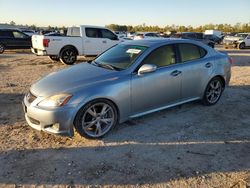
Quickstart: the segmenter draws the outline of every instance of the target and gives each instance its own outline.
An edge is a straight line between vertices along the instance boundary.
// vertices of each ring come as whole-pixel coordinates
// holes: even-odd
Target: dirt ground
[[[57,136],[37,131],[29,127],[25,121],[21,103],[23,96],[28,90],[31,84],[41,77],[49,73],[67,67],[59,63],[52,62],[46,57],[38,57],[27,52],[17,51],[10,51],[0,55],[0,183],[0,187],[120,187],[222,187],[243,188],[250,187],[250,50],[228,50],[234,61],[230,85],[225,91],[221,99],[217,105],[209,107],[204,106],[197,102],[191,103],[132,120],[118,126],[106,137],[101,140],[89,140],[81,137],[77,134],[72,138]]]

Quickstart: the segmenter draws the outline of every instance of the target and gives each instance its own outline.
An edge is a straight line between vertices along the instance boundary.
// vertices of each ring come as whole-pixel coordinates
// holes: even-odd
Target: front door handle
[[[205,67],[208,68],[212,67],[212,64],[210,63],[206,63]]]
[[[176,70],[172,72],[171,75],[175,77],[182,73],[181,71]]]
[[[103,43],[107,43],[107,41],[102,41]]]

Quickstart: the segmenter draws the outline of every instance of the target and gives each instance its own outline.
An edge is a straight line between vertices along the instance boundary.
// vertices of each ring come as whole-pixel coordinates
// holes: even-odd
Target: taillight
[[[233,64],[233,60],[232,57],[230,57],[229,56],[228,61],[231,65]]]
[[[43,39],[43,46],[45,47],[49,47],[49,44],[50,40],[48,39]]]

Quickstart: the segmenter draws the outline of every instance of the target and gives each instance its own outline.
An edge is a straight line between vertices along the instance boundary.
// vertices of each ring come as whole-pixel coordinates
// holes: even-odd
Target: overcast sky
[[[238,22],[246,23],[250,23],[250,0],[38,0],[0,0],[0,23],[8,23],[12,20],[18,24],[34,24],[38,26],[60,26],[83,25],[87,24],[92,25],[99,25],[103,26],[112,23],[116,24],[137,25],[145,23],[147,25],[157,25],[162,26],[175,24],[176,25],[188,25],[197,26],[211,23],[215,24],[220,23],[225,23],[234,24]]]

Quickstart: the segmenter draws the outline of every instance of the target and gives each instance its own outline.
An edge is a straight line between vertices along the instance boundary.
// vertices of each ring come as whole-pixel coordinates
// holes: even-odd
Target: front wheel
[[[208,84],[204,93],[203,100],[202,99],[203,104],[208,105],[208,106],[216,104],[219,100],[222,94],[223,90],[223,85],[221,79],[217,77],[216,77],[212,79]]]
[[[60,57],[60,61],[63,63],[67,65],[71,65],[75,63],[77,59],[77,52],[73,49],[71,48],[67,48],[63,50]]]
[[[0,44],[0,54],[2,54],[5,50],[5,46],[2,44]]]
[[[113,127],[117,124],[118,120],[117,110],[113,103],[107,100],[96,100],[94,101],[89,103],[80,110],[77,115],[75,121],[75,127],[78,133],[82,136],[90,138],[100,138],[107,134]]]
[[[239,44],[239,49],[244,49],[245,47],[245,43],[244,42]]]

